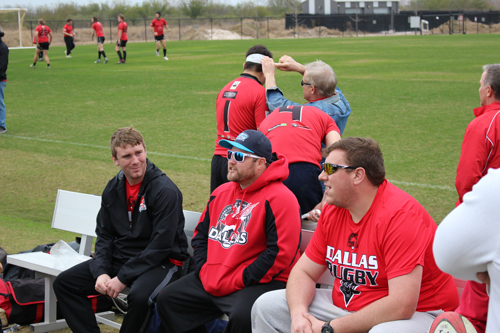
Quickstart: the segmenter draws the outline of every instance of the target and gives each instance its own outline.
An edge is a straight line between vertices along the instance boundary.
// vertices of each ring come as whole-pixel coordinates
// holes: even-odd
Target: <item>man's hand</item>
[[[307,219],[313,222],[318,222],[321,212],[320,210],[315,208],[316,209],[314,209],[307,213]]]
[[[318,333],[322,330],[320,329],[318,332],[314,331],[311,322],[307,319],[306,315],[308,315],[314,318],[314,317],[307,313],[302,314],[304,315],[294,318],[292,318],[291,333]]]
[[[292,57],[285,55],[286,56],[282,56],[279,60],[279,63],[275,65],[279,70],[284,71],[294,71],[299,73],[303,75],[305,70],[305,69],[303,65],[295,61]]]
[[[116,298],[120,292],[124,290],[127,286],[121,282],[117,277],[114,277],[114,278],[108,281],[107,284],[107,295],[113,298]]]
[[[263,74],[267,78],[270,76],[274,76],[275,74],[275,64],[273,59],[266,56],[261,61]]]
[[[312,328],[312,332],[321,332],[322,327],[324,324],[324,322],[319,320],[312,315],[308,313],[304,313],[303,315],[311,324]]]
[[[477,278],[483,283],[487,285],[490,285],[490,278],[488,273],[487,271],[485,272],[480,272],[476,274]]]
[[[106,274],[102,274],[97,278],[95,286],[95,290],[100,293],[104,295],[108,294],[107,293],[107,282],[111,280],[110,276]]]
[[[154,36],[158,36],[158,33],[156,32],[154,32]]]

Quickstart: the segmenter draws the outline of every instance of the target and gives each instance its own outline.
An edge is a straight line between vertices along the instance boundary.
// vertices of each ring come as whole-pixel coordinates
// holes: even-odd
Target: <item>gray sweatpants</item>
[[[252,333],[290,332],[291,326],[291,319],[286,298],[286,290],[276,290],[264,294],[257,299],[252,308]],[[372,328],[369,332],[372,333],[426,333],[437,315],[444,312],[440,310],[431,312],[417,312],[408,320],[401,320],[383,323]],[[309,313],[318,319],[326,322],[327,321],[345,316],[350,313],[333,305],[331,295],[331,289],[316,289],[316,293],[309,308]]]

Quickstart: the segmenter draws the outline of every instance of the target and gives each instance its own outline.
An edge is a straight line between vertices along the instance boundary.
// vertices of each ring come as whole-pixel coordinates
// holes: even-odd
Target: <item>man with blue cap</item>
[[[219,144],[227,149],[228,171],[228,182],[214,190],[195,230],[192,242],[194,253],[195,271],[164,288],[158,298],[157,305],[164,333],[203,332],[205,324],[225,313],[229,319],[225,332],[251,333],[251,309],[255,300],[265,292],[285,288],[289,273],[299,257],[301,225],[298,202],[293,193],[281,183],[288,177],[288,163],[285,155],[273,154],[270,141],[260,131],[246,130],[238,135],[234,141],[220,140]]]

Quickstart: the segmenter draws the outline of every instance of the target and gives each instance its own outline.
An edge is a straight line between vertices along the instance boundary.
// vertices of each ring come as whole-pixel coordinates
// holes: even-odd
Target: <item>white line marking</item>
[[[52,143],[57,143],[70,145],[81,146],[103,149],[110,149],[110,147],[108,146],[93,145],[89,144],[69,142],[62,141],[37,138],[26,137],[7,134],[2,134],[3,137],[9,137],[18,139],[22,139],[36,141]],[[148,154],[161,156],[179,158],[196,160],[210,162],[211,159],[196,157],[186,156],[181,155],[169,154],[157,152],[147,151]]]
[[[412,186],[428,188],[445,190],[454,191],[455,191],[455,188],[448,186],[433,185],[427,184],[422,184],[409,182],[401,181],[389,180],[390,183],[396,184]]]
[[[62,141],[37,138],[26,137],[7,134],[2,134],[1,137],[9,137],[19,139],[29,140],[36,141],[52,143],[57,143],[77,146],[81,146],[94,148],[105,149],[109,149],[109,146],[91,145],[91,144],[68,142]],[[423,184],[401,181],[389,180],[391,183],[396,184],[411,186],[444,190],[455,191],[455,188],[448,186],[433,185],[427,184]],[[148,151],[148,154],[169,157],[187,159],[197,160],[201,161],[210,162],[211,159],[195,157],[179,155]]]

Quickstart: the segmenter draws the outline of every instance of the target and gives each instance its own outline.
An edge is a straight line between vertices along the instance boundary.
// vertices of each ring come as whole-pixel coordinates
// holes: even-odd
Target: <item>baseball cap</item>
[[[268,163],[272,163],[272,146],[269,140],[262,132],[254,130],[246,130],[239,134],[234,141],[224,140],[219,140],[219,145],[225,148],[230,149],[234,147],[257,155],[261,157],[265,158]]]

